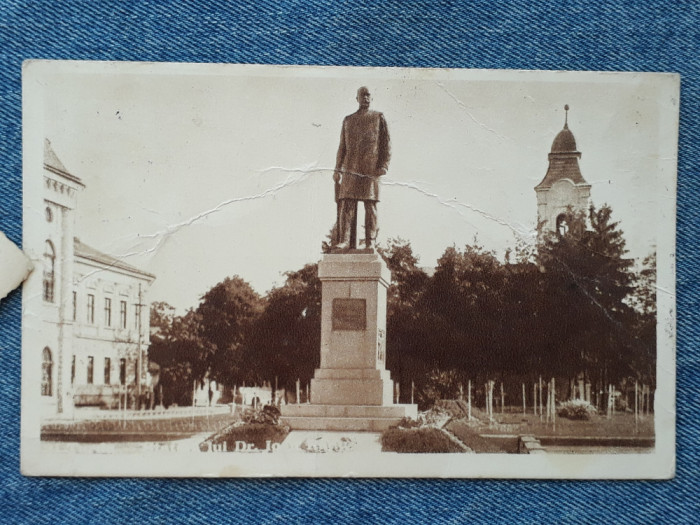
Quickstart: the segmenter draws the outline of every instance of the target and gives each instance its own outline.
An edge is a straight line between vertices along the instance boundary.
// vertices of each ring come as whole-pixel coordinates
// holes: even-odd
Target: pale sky
[[[673,151],[660,146],[667,108],[674,104],[668,75],[337,68],[245,67],[240,66],[66,63],[47,67],[40,86],[44,94],[43,131],[66,168],[87,185],[79,197],[75,234],[85,243],[157,275],[149,299],[168,301],[181,312],[197,305],[202,294],[227,276],[241,275],[261,294],[284,281],[283,273],[321,259],[320,247],[335,219],[332,176],[342,119],[357,109],[356,89],[367,84],[373,96],[372,108],[385,114],[391,136],[392,159],[381,189],[379,242],[398,236],[410,240],[422,266],[434,266],[447,246],[463,247],[477,236],[479,243],[500,255],[519,238],[533,242],[537,208],[534,188],[546,174],[551,143],[564,124],[564,105],[569,103],[569,126],[582,153],[580,166],[595,205],[610,204],[625,233],[631,257],[644,257],[657,242],[660,201]]]

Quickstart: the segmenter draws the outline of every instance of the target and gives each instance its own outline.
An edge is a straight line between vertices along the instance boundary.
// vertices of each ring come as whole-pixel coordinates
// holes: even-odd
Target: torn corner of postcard
[[[679,78],[668,74],[385,69],[38,61],[23,69],[24,250],[2,275],[15,286],[36,265],[24,286],[22,341],[22,471],[28,475],[157,476],[331,476],[572,478],[669,478],[674,470],[675,344],[675,203]]]
[[[2,268],[0,275],[0,300],[6,297],[8,293],[14,289],[22,283],[33,269],[33,265],[30,259],[11,241],[6,237],[4,233],[0,232],[0,268]]]

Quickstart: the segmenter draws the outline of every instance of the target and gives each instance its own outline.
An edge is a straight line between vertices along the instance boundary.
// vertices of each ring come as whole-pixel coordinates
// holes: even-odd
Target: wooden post
[[[522,392],[523,410],[523,414],[525,417],[526,413],[526,392],[525,383],[522,383]]]
[[[534,415],[537,415],[537,385],[536,381],[533,385],[533,411]]]
[[[576,387],[574,378],[570,378],[569,382],[570,390],[570,399],[573,400],[576,398]]]
[[[415,387],[413,379],[411,382],[411,404],[414,404],[414,391]]]
[[[651,385],[650,385],[648,386],[647,387],[647,414],[651,414]]]
[[[126,426],[125,425],[126,414],[127,406],[127,387],[125,383],[123,386],[123,396],[124,398],[122,414],[122,427]]]
[[[489,416],[490,421],[494,420],[493,419],[493,400],[492,381],[488,379],[487,386],[487,412]]]
[[[551,381],[552,385],[552,406],[553,412],[552,414],[553,430],[556,430],[556,385],[555,380],[553,377]]]
[[[501,402],[501,414],[505,413],[504,412],[504,388],[503,383],[502,381],[500,386]]]
[[[651,395],[650,389],[650,385],[646,385],[646,405],[645,416],[649,415],[651,411],[650,401],[651,401],[650,395]]]
[[[543,413],[542,392],[542,379],[540,375],[539,380],[539,409],[540,419],[542,419]]]
[[[462,401],[463,401],[463,386],[461,382],[459,385],[459,400]]]
[[[644,413],[645,417],[649,415],[650,409],[650,386],[648,385],[644,385],[645,394],[645,398]]]
[[[396,382],[395,385],[395,404],[399,404],[400,387],[398,382]]]
[[[639,417],[638,406],[638,395],[639,397],[638,381],[635,381],[635,433],[639,432],[638,431],[638,421]]]
[[[297,405],[300,404],[300,381],[299,377],[296,381],[296,403]]]
[[[471,380],[469,380],[468,383],[468,420],[470,421],[472,417],[471,414],[472,403],[471,394],[471,389],[472,391],[471,384]]]

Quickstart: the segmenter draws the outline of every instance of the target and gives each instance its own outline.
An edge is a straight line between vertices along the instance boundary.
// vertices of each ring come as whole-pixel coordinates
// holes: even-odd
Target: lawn
[[[464,420],[451,420],[445,428],[451,432],[468,447],[477,453],[518,453],[518,436],[515,435],[510,438],[501,438],[495,439],[482,437],[475,428]]]
[[[654,423],[652,414],[642,419],[635,426],[635,419],[633,414],[625,413],[617,413],[609,420],[603,415],[597,415],[588,420],[571,420],[557,416],[554,424],[532,414],[505,413],[494,415],[495,423],[490,428],[486,422],[479,433],[528,434],[538,437],[553,436],[602,437],[637,437],[654,438]]]

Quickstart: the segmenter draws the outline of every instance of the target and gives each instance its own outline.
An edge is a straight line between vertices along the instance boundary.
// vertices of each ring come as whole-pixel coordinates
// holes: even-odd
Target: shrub
[[[445,399],[455,399],[459,392],[459,375],[457,371],[453,369],[448,370],[434,369],[427,375],[426,381],[422,388],[418,390],[417,400],[420,409],[424,410],[433,406],[438,400]]]
[[[571,401],[564,402],[560,404],[557,410],[557,414],[558,416],[573,420],[588,420],[598,412],[595,407],[587,402],[582,400],[569,400]]]
[[[443,408],[439,406],[435,406],[424,412],[419,415],[419,419],[423,425],[428,426],[442,426],[451,417],[450,413]]]
[[[403,417],[394,428],[408,429],[417,428],[423,425],[422,424],[421,420],[415,420],[409,417]]]
[[[424,412],[419,412],[417,419],[413,419],[409,417],[404,417],[395,425],[391,428],[412,429],[434,427],[440,428],[451,418],[450,413],[444,409],[438,406],[435,406]]]
[[[255,409],[244,412],[242,416],[243,421],[250,424],[257,423],[261,424],[276,425],[279,423],[279,418],[281,414],[279,408],[273,405],[266,405],[261,409]]]
[[[627,399],[626,399],[621,396],[616,396],[615,399],[615,410],[620,412],[627,411],[632,411],[628,404]]]
[[[385,431],[381,436],[382,451],[388,452],[411,453],[448,453],[463,452],[463,449],[456,444],[440,430],[435,428],[401,429],[397,428],[392,428]]]

